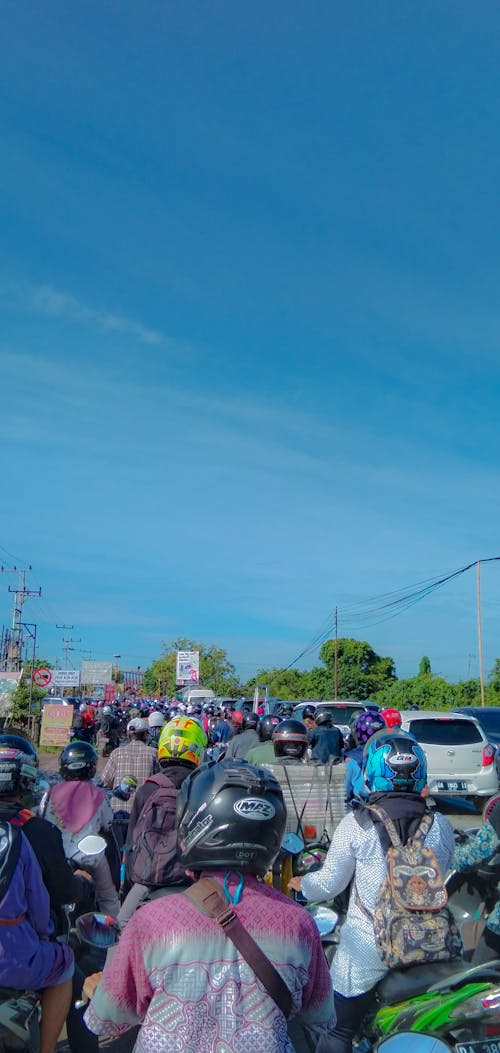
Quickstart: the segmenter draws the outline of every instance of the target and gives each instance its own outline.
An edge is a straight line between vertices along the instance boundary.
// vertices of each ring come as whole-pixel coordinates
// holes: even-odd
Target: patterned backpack
[[[437,858],[433,850],[423,844],[433,822],[433,815],[427,810],[413,836],[404,846],[398,836],[395,824],[381,808],[371,805],[366,808],[382,825],[391,841],[386,853],[387,872],[378,894],[373,916],[361,902],[354,886],[355,902],[372,921],[378,953],[384,965],[389,969],[434,961],[448,961],[460,956],[462,947],[459,932],[447,903],[448,897]]]

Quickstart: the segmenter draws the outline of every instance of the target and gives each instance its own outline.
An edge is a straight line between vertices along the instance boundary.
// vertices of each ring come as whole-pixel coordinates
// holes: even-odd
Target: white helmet
[[[108,715],[112,713],[112,711],[111,706],[107,705],[104,705],[102,710],[102,714],[104,715]]]
[[[127,725],[127,733],[138,733],[142,732],[147,731],[149,727],[147,719],[136,717],[129,721]]]
[[[148,721],[149,727],[162,727],[165,722],[165,719],[162,713],[158,711],[154,711],[148,716]]]

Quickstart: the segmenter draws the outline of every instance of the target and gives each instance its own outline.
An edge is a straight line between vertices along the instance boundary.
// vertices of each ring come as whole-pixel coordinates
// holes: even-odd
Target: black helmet
[[[279,852],[286,824],[286,811],[280,786],[275,778],[267,769],[255,767],[242,760],[228,759],[218,763],[209,762],[190,774],[181,786],[177,800],[178,854],[183,866],[195,871],[214,868],[233,869],[259,874],[266,873]]]
[[[28,738],[21,734],[17,733],[2,733],[0,736],[0,751],[5,748],[19,750],[32,765],[37,768],[39,764],[38,756],[35,748]]]
[[[307,705],[304,709],[302,715],[302,720],[309,719],[315,720],[316,708],[312,705]]]
[[[23,788],[22,770],[23,766],[23,755],[19,750],[12,748],[8,748],[2,745],[0,748],[0,798],[8,795],[13,796],[21,793]]]
[[[257,713],[251,712],[245,714],[243,720],[243,729],[247,730],[251,729],[256,730],[259,725],[260,719]]]
[[[333,720],[332,713],[327,710],[319,710],[315,718],[316,726],[333,727]]]
[[[76,741],[67,745],[63,750],[60,756],[60,762],[59,769],[61,777],[65,780],[89,780],[95,775],[97,764],[97,755],[96,751],[90,743],[82,741]]]
[[[272,737],[276,756],[281,757],[292,757],[301,758],[304,756],[308,743],[308,734],[307,729],[301,721],[292,718],[281,721],[275,730]]]
[[[0,752],[5,759],[7,755],[16,754],[21,761],[21,780],[19,788],[22,791],[34,792],[36,787],[38,775],[38,755],[33,745],[24,735],[15,733],[5,733],[0,736]],[[0,792],[9,793],[18,792],[13,790],[7,790],[2,786]]]
[[[265,715],[260,721],[258,728],[259,735],[262,742],[271,740],[273,736],[274,731],[280,722],[279,717],[272,715]]]

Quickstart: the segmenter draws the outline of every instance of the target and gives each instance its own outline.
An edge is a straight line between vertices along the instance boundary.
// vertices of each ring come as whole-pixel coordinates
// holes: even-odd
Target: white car
[[[430,795],[462,796],[472,798],[480,808],[485,799],[499,792],[499,782],[495,762],[495,748],[488,740],[478,721],[473,717],[449,711],[401,711],[403,729],[412,733],[425,750],[428,766],[428,783]]]

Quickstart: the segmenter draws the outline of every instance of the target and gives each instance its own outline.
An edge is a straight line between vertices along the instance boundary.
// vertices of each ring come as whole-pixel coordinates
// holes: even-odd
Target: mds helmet
[[[187,716],[177,716],[167,723],[161,731],[158,746],[158,761],[162,764],[175,760],[182,763],[189,763],[197,766],[203,762],[207,745],[207,738],[198,722]]]
[[[362,766],[365,783],[370,792],[389,792],[396,791],[421,793],[427,782],[427,764],[425,752],[413,736],[401,730],[392,731],[387,728],[370,738],[364,749]]]
[[[373,734],[387,728],[383,718],[379,713],[371,711],[363,711],[359,714],[353,714],[350,725],[351,733],[355,741],[356,745],[364,746]]]
[[[244,714],[243,723],[243,729],[246,730],[251,730],[249,729],[257,730],[260,722],[259,714],[253,712]]]
[[[245,871],[256,874],[264,874],[271,866],[279,852],[286,825],[286,811],[279,783],[267,769],[251,766],[244,761],[228,759],[218,763],[210,762],[191,774],[181,785],[177,802],[178,854],[183,866],[195,871],[214,868]]]
[[[60,754],[59,771],[62,778],[67,781],[74,780],[81,780],[83,781],[92,779],[95,774],[97,766],[97,755],[96,751],[90,743],[81,741],[76,741],[67,745]]]
[[[273,733],[272,739],[274,746],[276,757],[293,757],[301,759],[304,755],[306,751],[308,743],[308,734],[307,729],[301,721],[290,718],[281,721]]]
[[[266,715],[259,721],[258,731],[260,739],[263,742],[272,740],[273,734],[280,722],[280,719],[276,716],[270,715]]]

